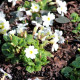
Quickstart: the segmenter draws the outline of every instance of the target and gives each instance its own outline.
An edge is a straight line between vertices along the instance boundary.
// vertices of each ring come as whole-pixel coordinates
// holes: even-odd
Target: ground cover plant
[[[5,0],[0,3],[0,79],[3,80],[46,80],[77,80],[75,79],[79,80],[79,73],[78,69],[80,69],[79,66],[79,60],[80,54],[79,56],[80,48],[80,36],[79,38],[80,31],[79,26],[80,28],[80,3],[78,0],[76,1],[56,0],[19,0],[21,1],[15,0]],[[76,59],[76,57],[77,53],[78,55]]]

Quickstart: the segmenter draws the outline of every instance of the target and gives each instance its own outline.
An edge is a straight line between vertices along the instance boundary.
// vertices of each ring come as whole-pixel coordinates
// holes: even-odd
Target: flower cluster
[[[52,30],[53,24],[58,21],[56,21],[56,16],[58,17],[56,14],[55,16],[54,10],[53,12],[54,6],[51,6],[48,8],[49,5],[47,4],[51,2],[51,0],[42,0],[37,2],[33,0],[29,0],[24,2],[24,5],[20,6],[19,6],[17,11],[11,13],[14,13],[16,17],[15,22],[16,20],[16,23],[14,27],[10,28],[9,23],[9,21],[6,21],[5,16],[5,15],[1,10],[0,15],[0,33],[3,34],[4,34],[3,39],[4,39],[6,43],[4,43],[2,47],[2,51],[5,56],[11,60],[14,59],[15,62],[19,62],[19,60],[23,61],[24,65],[25,67],[26,65],[26,69],[28,72],[39,71],[40,71],[42,66],[48,63],[47,58],[48,57],[53,57],[50,52],[45,50],[44,48],[47,44],[51,44],[51,51],[53,52],[58,50],[59,46],[59,44],[63,44],[65,40],[63,36],[63,32],[59,30],[55,29],[56,30]],[[58,13],[62,15],[61,18],[63,18],[64,14],[68,12],[67,11],[66,2],[65,1],[57,0],[56,0],[57,8]],[[18,0],[8,0],[8,2],[13,2],[12,5],[15,6],[17,1]],[[28,33],[28,31],[29,29],[31,34]],[[36,78],[35,80],[41,80],[37,78]],[[41,40],[41,45],[40,43]]]
[[[34,38],[40,39],[43,43],[43,44],[47,41],[48,41],[45,45],[50,43],[53,44],[52,47],[51,51],[54,52],[52,51],[57,51],[57,50],[59,47],[57,43],[62,43],[60,44],[64,43],[65,40],[63,36],[61,35],[63,35],[62,31],[57,30],[56,29],[54,33],[52,32],[50,27],[47,27],[41,26],[39,30],[37,29],[39,28],[35,27],[33,32]]]

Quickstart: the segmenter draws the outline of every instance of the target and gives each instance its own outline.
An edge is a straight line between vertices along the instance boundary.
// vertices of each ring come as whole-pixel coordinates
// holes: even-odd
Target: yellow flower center
[[[5,73],[3,74],[6,76],[9,74]]]
[[[30,51],[30,54],[34,53],[32,52],[34,51]]]
[[[48,16],[48,21],[50,21],[50,18]]]
[[[36,9],[37,9],[37,6],[33,7]]]
[[[3,29],[4,27],[4,23],[0,23],[0,29]]]
[[[61,10],[63,10],[63,7],[61,7]]]

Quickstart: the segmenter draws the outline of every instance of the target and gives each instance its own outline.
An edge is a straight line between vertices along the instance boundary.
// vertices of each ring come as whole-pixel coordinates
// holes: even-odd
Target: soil
[[[76,37],[76,35],[72,33],[72,30],[77,26],[78,22],[74,23],[69,22],[69,23],[64,24],[54,23],[52,28],[54,29],[52,30],[58,29],[63,31],[63,35],[65,39],[65,43],[64,44],[60,44],[59,47],[58,51],[56,52],[51,53],[54,55],[54,58],[49,58],[47,59],[51,62],[49,63],[45,66],[43,66],[41,71],[30,73],[26,71],[24,65],[23,67],[22,63],[14,64],[9,63],[11,62],[7,62],[6,63],[5,58],[1,52],[0,50],[0,68],[1,68],[8,73],[12,75],[13,79],[11,80],[27,80],[28,78],[32,78],[32,79],[36,77],[38,77],[42,80],[68,80],[70,79],[66,79],[61,73],[60,70],[64,67],[66,66],[75,59],[76,54],[80,54],[77,50],[80,46],[80,41],[74,37]],[[11,3],[9,3],[5,0],[6,1],[2,1],[0,8],[0,10],[3,10],[7,17],[5,18],[8,20],[10,20],[13,16],[10,15],[10,12],[16,11],[19,5],[24,3],[24,1],[24,0],[23,1],[23,2],[19,2],[15,7],[11,7]],[[76,0],[72,1],[74,0],[67,2],[68,12],[65,16],[71,20],[70,14],[74,12],[78,13],[80,17],[80,3]],[[45,48],[46,50],[51,51],[51,45],[47,45]],[[15,21],[14,20],[11,24],[11,28],[12,27],[15,25]],[[0,79],[3,74],[1,73],[0,73]],[[6,76],[6,79],[4,80],[9,80]],[[2,39],[2,36],[0,36],[0,39]],[[0,46],[1,48],[1,44]]]

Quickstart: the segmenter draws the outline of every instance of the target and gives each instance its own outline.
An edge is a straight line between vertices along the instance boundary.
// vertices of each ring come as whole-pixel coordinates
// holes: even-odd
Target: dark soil
[[[64,77],[60,72],[61,69],[66,66],[75,59],[76,54],[80,54],[79,53],[77,50],[78,47],[80,47],[80,41],[76,40],[75,37],[76,35],[72,33],[72,30],[76,27],[78,23],[77,22],[75,23],[70,23],[72,22],[65,24],[61,24],[55,23],[53,26],[54,31],[56,29],[62,30],[63,31],[63,35],[65,38],[65,42],[64,44],[60,44],[59,48],[57,52],[52,53],[54,56],[54,58],[49,58],[47,59],[51,62],[45,66],[43,66],[41,71],[30,73],[28,73],[25,69],[25,67],[21,64],[23,63],[13,64],[9,63],[11,62],[7,62],[6,63],[5,58],[1,52],[0,50],[0,68],[1,68],[6,71],[6,72],[11,74],[13,78],[12,80],[27,80],[29,78],[33,78],[38,77],[42,79],[40,80],[70,80],[65,78]],[[20,4],[19,2],[15,7],[11,7],[11,4],[7,3],[7,1],[3,1],[1,7],[0,5],[1,11],[2,9],[5,13],[7,17],[5,18],[8,20],[9,20],[13,17],[10,14],[10,12],[16,11],[18,7]],[[71,13],[76,12],[80,15],[80,3],[75,0],[73,2],[73,0],[69,2],[67,2],[68,12],[65,16],[69,18],[70,19],[71,19],[70,16]],[[48,45],[46,48],[45,46],[46,50],[50,51],[51,47],[50,49],[51,45]],[[12,28],[15,24],[15,21],[13,21],[13,24],[12,22],[11,26]],[[0,79],[2,75],[4,75],[0,73]],[[9,80],[7,77],[5,80]],[[22,2],[21,2],[22,4],[24,3]],[[0,38],[2,38],[1,35]]]

